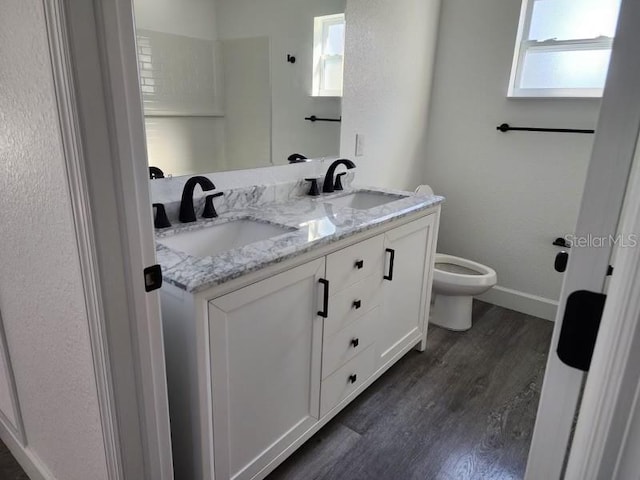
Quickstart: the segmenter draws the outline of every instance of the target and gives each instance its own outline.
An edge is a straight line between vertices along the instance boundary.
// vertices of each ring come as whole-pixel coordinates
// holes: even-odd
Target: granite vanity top
[[[329,244],[419,211],[431,208],[443,202],[444,197],[419,195],[408,192],[384,189],[351,188],[336,194],[326,194],[319,197],[294,196],[282,201],[247,203],[236,209],[231,208],[214,219],[199,219],[196,223],[185,224],[175,223],[172,227],[156,230],[156,247],[157,259],[162,268],[164,281],[191,293],[197,293],[236,278],[305,253],[318,247]],[[247,219],[291,228],[290,232],[212,256],[196,257],[163,245],[162,239],[181,232],[205,228],[238,219]],[[331,199],[357,192],[373,192],[394,196],[402,194],[402,198],[365,210],[358,210],[347,207],[338,207],[326,202]]]

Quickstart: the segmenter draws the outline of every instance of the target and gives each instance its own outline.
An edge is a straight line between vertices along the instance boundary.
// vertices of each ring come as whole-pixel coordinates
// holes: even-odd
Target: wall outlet
[[[365,155],[364,154],[364,135],[362,134],[356,134],[355,145],[355,155],[356,157]]]

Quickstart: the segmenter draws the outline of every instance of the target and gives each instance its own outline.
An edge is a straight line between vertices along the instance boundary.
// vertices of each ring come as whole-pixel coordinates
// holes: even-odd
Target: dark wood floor
[[[552,328],[550,322],[480,302],[474,302],[474,327],[467,332],[457,333],[430,326],[427,352],[410,352],[270,475],[268,480],[466,480],[514,480],[523,478]],[[0,480],[28,480],[4,445],[0,441]]]
[[[523,478],[553,325],[547,321],[480,302],[474,302],[474,327],[467,332],[452,332],[433,326],[429,330],[427,352],[410,352],[270,475],[268,480],[432,480],[502,480]]]
[[[24,472],[9,451],[3,442],[0,440],[0,480],[29,480],[29,477]]]

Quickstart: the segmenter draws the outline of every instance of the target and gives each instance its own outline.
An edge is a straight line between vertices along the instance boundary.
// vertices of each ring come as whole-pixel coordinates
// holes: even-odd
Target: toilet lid
[[[482,275],[482,273],[476,271],[466,267],[459,265],[451,263],[443,262],[435,262],[435,268],[441,271],[457,274],[466,275]]]

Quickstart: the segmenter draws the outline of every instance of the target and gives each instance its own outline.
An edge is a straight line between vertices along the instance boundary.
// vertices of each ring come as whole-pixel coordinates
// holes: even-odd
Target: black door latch
[[[163,280],[161,268],[162,267],[158,264],[145,268],[143,274],[144,272],[145,291],[150,292],[161,288]]]
[[[554,268],[556,271],[561,273],[566,271],[567,266],[568,262],[569,256],[568,252],[564,251],[560,251],[556,256],[554,264]]]

